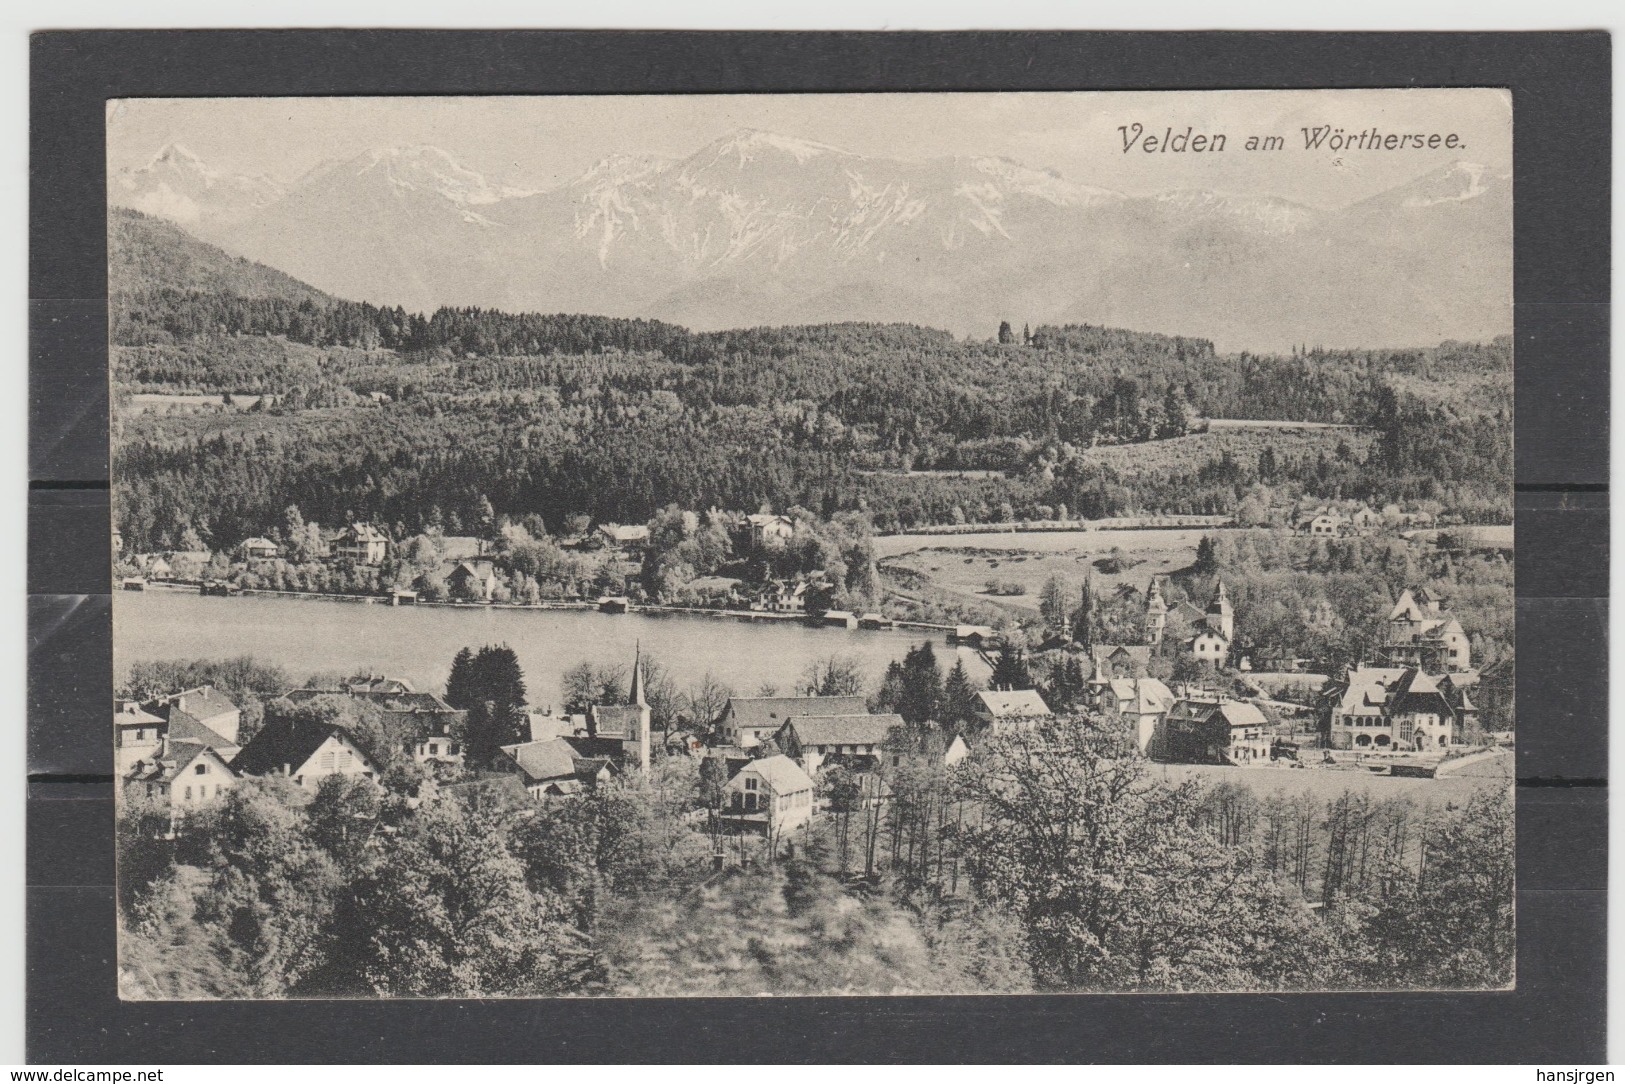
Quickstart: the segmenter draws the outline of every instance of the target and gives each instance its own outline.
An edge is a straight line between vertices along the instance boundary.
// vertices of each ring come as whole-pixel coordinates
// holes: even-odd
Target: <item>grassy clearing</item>
[[[1153,764],[1148,768],[1151,776],[1175,784],[1191,778],[1210,784],[1225,782],[1246,786],[1262,798],[1279,791],[1289,796],[1306,793],[1327,802],[1348,791],[1368,794],[1375,799],[1406,797],[1419,804],[1430,802],[1436,805],[1465,802],[1478,788],[1511,785],[1512,756],[1503,756],[1472,765],[1459,776],[1443,779],[1393,777],[1349,770],[1239,768],[1211,765]]]
[[[1071,584],[1081,583],[1085,575],[1093,575],[1097,590],[1108,591],[1125,582],[1143,591],[1153,575],[1170,574],[1192,564],[1200,538],[1222,531],[1211,529],[1049,532],[961,535],[896,535],[876,538],[876,551],[887,567],[900,567],[927,577],[934,586],[962,597],[996,601],[1036,613],[1043,584],[1053,575]],[[985,593],[988,581],[1021,586],[1024,594],[993,597]],[[1096,565],[1112,555],[1119,550],[1132,565],[1114,573]]]

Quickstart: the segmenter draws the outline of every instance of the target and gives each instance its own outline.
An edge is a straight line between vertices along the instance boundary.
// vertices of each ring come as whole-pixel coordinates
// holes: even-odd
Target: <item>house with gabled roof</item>
[[[527,793],[534,798],[566,796],[582,793],[612,779],[619,771],[614,756],[596,754],[591,740],[561,737],[502,746],[503,758],[496,763],[497,769],[510,772],[517,776]]]
[[[1187,690],[1177,699],[1165,720],[1165,733],[1158,745],[1159,759],[1182,763],[1246,765],[1268,763],[1272,744],[1268,719],[1256,705],[1218,695]]]
[[[157,697],[143,703],[142,710],[163,720],[168,734],[175,740],[200,740],[218,749],[230,749],[224,756],[235,756],[242,712],[233,701],[210,684]]]
[[[1176,700],[1174,693],[1159,679],[1148,677],[1135,678],[1115,678],[1104,684],[1096,697],[1097,709],[1122,719],[1134,735],[1140,751],[1146,756],[1159,756],[1165,739],[1164,723]]]
[[[277,558],[280,552],[279,548],[274,542],[262,537],[251,537],[240,543],[238,549],[241,556],[245,561],[268,560]]]
[[[1378,649],[1382,660],[1392,666],[1411,666],[1436,672],[1444,670],[1465,671],[1471,668],[1471,644],[1458,619],[1441,605],[1440,601],[1422,586],[1404,590],[1391,609],[1387,618],[1388,642]]]
[[[771,541],[786,541],[794,535],[794,522],[787,516],[765,513],[746,515],[745,520],[751,543],[759,546]]]
[[[899,714],[861,714],[851,715],[791,717],[774,735],[774,740],[781,752],[797,762],[811,776],[824,764],[833,760],[863,768],[872,767],[882,752],[892,728],[905,722]]]
[[[386,558],[388,549],[388,537],[377,528],[369,524],[356,523],[343,528],[330,542],[330,555],[336,559],[347,559],[362,565],[378,565]]]
[[[470,601],[491,601],[500,580],[493,559],[484,557],[473,557],[457,561],[446,577],[447,587],[454,599]]]
[[[1466,691],[1467,687],[1410,667],[1361,667],[1348,669],[1341,680],[1328,685],[1322,692],[1321,736],[1328,748],[1361,751],[1440,752],[1463,740],[1461,723],[1469,714],[1476,719],[1476,709]]]
[[[376,781],[381,774],[379,768],[341,726],[299,719],[279,718],[267,723],[237,755],[231,765],[239,774],[260,776],[283,775],[307,790],[314,790],[325,776],[337,774],[357,776]]]
[[[1036,689],[1019,690],[980,690],[976,695],[980,705],[974,714],[995,736],[1032,730],[1053,717],[1052,711]]]
[[[792,718],[863,715],[868,713],[866,700],[860,696],[809,696],[805,697],[730,697],[716,724],[727,743],[742,748],[751,748],[772,737]]]
[[[602,523],[597,528],[597,536],[606,545],[622,555],[629,555],[647,544],[649,537],[649,527],[645,524]]]
[[[814,784],[809,775],[789,757],[780,754],[746,762],[729,778],[724,791],[723,823],[732,828],[761,833],[771,839],[776,839],[808,823],[813,815]]]
[[[166,738],[158,749],[134,761],[122,775],[122,792],[125,800],[144,800],[168,807],[172,820],[187,815],[216,800],[234,787],[238,776],[226,759],[215,749],[196,741],[174,741]]]

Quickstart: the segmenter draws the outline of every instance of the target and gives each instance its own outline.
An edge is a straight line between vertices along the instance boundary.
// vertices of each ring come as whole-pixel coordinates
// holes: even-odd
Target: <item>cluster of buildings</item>
[[[1377,648],[1377,664],[1352,667],[1323,690],[1320,719],[1323,742],[1328,748],[1341,750],[1435,752],[1476,739],[1480,730],[1479,709],[1472,696],[1482,678],[1472,666],[1470,643],[1458,619],[1441,607],[1441,602],[1421,587],[1405,590],[1388,613],[1386,642]]]
[[[725,781],[721,817],[732,828],[774,835],[802,826],[816,814],[812,777],[834,763],[865,773],[905,763],[950,766],[969,754],[963,738],[910,729],[897,714],[871,712],[860,696],[730,697],[714,724],[710,748],[692,733],[664,734],[661,752],[714,757]],[[381,770],[360,742],[341,725],[279,716],[241,743],[242,711],[217,688],[202,686],[139,702],[119,702],[114,712],[117,771],[125,794],[164,804],[179,817],[221,796],[243,775],[281,775],[310,790],[333,773],[378,780]],[[641,658],[636,658],[625,703],[591,705],[583,715],[565,717],[540,709],[527,716],[528,740],[503,746],[494,763],[471,765],[459,738],[463,712],[397,678],[361,676],[335,689],[296,689],[285,695],[295,703],[336,694],[372,701],[411,760],[470,769],[462,775],[499,780],[537,799],[581,793],[628,772],[647,772],[656,753]],[[1473,698],[1479,679],[1461,623],[1424,589],[1404,591],[1387,616],[1387,635],[1375,664],[1352,667],[1321,691],[1318,726],[1324,748],[1360,752],[1441,753],[1478,738],[1478,708]],[[1145,672],[1169,612],[1154,584],[1147,622],[1150,645],[1094,645],[1085,698],[1090,709],[1124,720],[1143,756],[1162,761],[1241,765],[1268,763],[1281,752],[1269,719],[1257,704],[1211,689],[1169,685]],[[1054,716],[1037,690],[979,691],[977,716],[984,732],[996,736],[1033,731]],[[1233,615],[1222,583],[1186,644],[1198,659],[1202,642],[1214,643],[1221,661],[1233,635]]]
[[[1170,608],[1163,596],[1160,580],[1154,578],[1148,588],[1145,623],[1146,644],[1153,649],[1161,647],[1171,628],[1183,630],[1180,646],[1196,661],[1211,663],[1216,668],[1225,666],[1229,658],[1234,637],[1234,612],[1223,580],[1217,582],[1215,594],[1205,611],[1187,602],[1181,602]]]

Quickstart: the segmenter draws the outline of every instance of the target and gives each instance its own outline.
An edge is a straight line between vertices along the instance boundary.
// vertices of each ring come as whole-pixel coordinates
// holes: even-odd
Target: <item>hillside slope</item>
[[[109,294],[115,296],[153,289],[164,289],[235,294],[239,296],[313,302],[325,306],[334,298],[283,272],[228,253],[198,239],[174,223],[126,208],[110,207],[108,216]]]

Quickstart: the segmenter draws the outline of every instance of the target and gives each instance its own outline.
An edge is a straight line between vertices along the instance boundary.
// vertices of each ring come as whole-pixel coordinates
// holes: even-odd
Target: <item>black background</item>
[[[44,32],[32,38],[27,1056],[31,1062],[1186,1062],[1602,1062],[1605,1056],[1606,734],[1610,40],[1605,33],[822,33],[327,31]],[[121,1003],[116,996],[109,701],[112,686],[109,559],[104,112],[106,98],[169,96],[1201,89],[1498,85],[1514,91],[1518,619],[1518,978],[1516,991],[1481,994],[1189,995],[377,1002]]]

